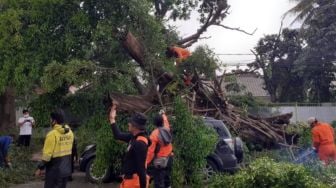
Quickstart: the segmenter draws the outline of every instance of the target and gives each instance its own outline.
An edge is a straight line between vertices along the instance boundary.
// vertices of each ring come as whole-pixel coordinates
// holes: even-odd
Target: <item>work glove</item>
[[[159,112],[160,116],[161,115],[165,113],[165,109],[161,109]]]

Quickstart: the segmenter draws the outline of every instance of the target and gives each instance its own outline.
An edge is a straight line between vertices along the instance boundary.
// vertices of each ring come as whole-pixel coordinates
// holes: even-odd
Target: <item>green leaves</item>
[[[81,10],[78,2],[58,0],[52,1],[30,0],[26,1],[19,0],[17,1],[1,1],[0,24],[0,92],[2,92],[4,87],[10,86],[15,88],[18,94],[22,93],[26,94],[30,92],[32,88],[39,84],[40,78],[46,65],[55,61],[64,63],[76,58],[84,56],[87,50],[89,43],[90,29],[89,21],[84,11]],[[61,70],[55,69],[56,72]]]
[[[286,163],[277,163],[273,160],[268,158],[261,158],[254,161],[245,169],[243,169],[233,176],[219,176],[214,179],[212,184],[209,187],[217,188],[226,186],[233,188],[256,188],[254,187],[263,188],[282,188],[286,187],[291,188],[325,188],[329,187],[316,179],[311,175],[309,171],[302,166]]]
[[[52,63],[46,66],[44,75],[42,78],[42,84],[45,89],[50,92],[54,91],[58,88],[64,85],[64,84],[68,86],[68,87],[73,84],[77,86],[77,87],[88,84],[93,77],[94,75],[95,66],[92,62],[86,61],[73,60],[63,65],[59,63],[55,62]]]
[[[268,35],[263,38],[259,40],[257,47],[255,48],[257,56],[256,62],[252,65],[256,68],[261,68],[263,72],[263,75],[265,83],[265,87],[271,96],[272,103],[273,102],[303,101],[305,97],[304,94],[303,77],[298,74],[298,70],[302,65],[295,63],[301,54],[303,47],[303,40],[299,34],[297,30],[284,29],[280,35]]]
[[[335,50],[336,36],[336,6],[333,0],[318,1],[312,0],[299,0],[297,5],[289,11],[300,14],[295,20],[299,20],[304,19],[303,27],[300,33],[286,29],[282,32],[281,36],[271,35],[261,39],[256,50],[260,56],[258,61],[264,64],[263,70],[267,89],[270,93],[273,101],[287,102],[287,101],[328,102],[334,100],[335,90],[334,84],[336,68],[335,64],[336,58]],[[285,61],[283,57],[289,57]]]
[[[188,72],[195,73],[195,71],[198,75],[203,76],[207,78],[213,78],[216,76],[215,71],[217,70],[219,62],[214,53],[209,47],[205,45],[206,46],[198,46],[194,51],[187,61],[180,64],[181,70],[187,70]]]
[[[331,187],[335,187],[336,186],[336,182],[335,181],[336,177],[335,173],[336,171],[336,167],[335,163],[330,164],[327,166],[324,165],[319,161],[316,162],[308,165],[305,167],[310,171],[312,175],[321,181],[329,185],[331,185]]]
[[[302,148],[307,148],[312,146],[312,141],[311,128],[305,123],[299,123],[295,124],[291,124],[285,128],[287,129],[285,130],[287,135],[293,135],[291,136],[298,135],[299,135],[298,142],[298,146]]]
[[[14,83],[15,83],[13,74],[17,64],[20,62],[21,58],[20,56],[17,56],[17,52],[19,52],[23,47],[22,37],[20,33],[22,25],[20,18],[22,12],[18,10],[12,9],[8,9],[0,13],[0,93],[4,91],[5,87]]]
[[[110,125],[107,122],[107,118],[104,116],[100,116],[100,122],[97,124],[101,127],[96,134],[97,146],[97,153],[96,151],[97,156],[95,162],[97,166],[97,171],[100,172],[108,167],[112,167],[112,172],[116,174],[120,174],[123,157],[123,155],[126,150],[127,143],[123,143],[114,139]],[[125,130],[127,123],[127,118],[123,119],[121,115],[117,118],[120,120],[116,124],[123,130]]]
[[[307,23],[307,28],[303,31],[303,36],[306,40],[307,45],[297,62],[298,63],[302,64],[303,68],[299,71],[305,79],[304,87],[308,90],[310,90],[307,97],[311,102],[329,102],[332,98],[332,90],[334,90],[332,82],[335,80],[335,74],[336,68],[334,64],[336,60],[335,48],[336,38],[336,6],[334,1],[319,1],[320,6],[314,10],[314,15]]]
[[[173,125],[174,143],[173,141],[174,151],[173,183],[175,187],[179,187],[185,184],[194,187],[202,187],[202,177],[201,170],[205,167],[206,163],[206,158],[210,153],[214,151],[216,145],[217,139],[217,135],[214,130],[210,128],[205,126],[202,119],[194,119],[194,118],[180,98],[175,99],[174,113],[176,118],[172,125]]]

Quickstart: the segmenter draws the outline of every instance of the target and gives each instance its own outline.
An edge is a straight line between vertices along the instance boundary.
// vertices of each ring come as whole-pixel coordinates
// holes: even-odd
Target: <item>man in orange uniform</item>
[[[178,64],[185,60],[192,55],[191,54],[187,49],[186,49],[174,46],[172,46],[167,48],[166,55],[168,58],[175,57]]]
[[[315,117],[311,117],[309,118],[308,119],[308,123],[311,127],[312,129],[312,133],[313,145],[317,151],[320,159],[321,160],[327,164],[331,161],[336,161],[336,148],[334,142],[334,129],[327,123],[319,122]]]
[[[170,127],[168,119],[165,113],[163,111],[154,118],[154,122],[156,129],[150,134],[151,144],[148,150],[147,159],[147,165],[152,163],[154,167],[152,175],[154,180],[154,188],[167,188],[171,186],[171,180],[172,158],[173,153],[172,152],[173,148],[172,143],[172,139],[170,131]]]
[[[114,137],[119,140],[126,142],[128,145],[123,164],[122,168],[123,180],[121,184],[120,183],[120,188],[149,188],[149,178],[146,173],[146,160],[148,148],[150,141],[146,133],[146,127],[147,117],[140,113],[133,114],[128,123],[128,127],[129,133],[121,132],[116,123],[116,112],[117,104],[114,103],[110,111],[109,118]]]

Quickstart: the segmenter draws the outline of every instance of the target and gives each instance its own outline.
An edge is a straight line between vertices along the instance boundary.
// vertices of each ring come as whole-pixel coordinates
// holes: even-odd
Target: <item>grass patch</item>
[[[33,153],[36,153],[42,150],[44,138],[44,130],[34,130],[34,134],[31,140],[31,145],[29,148],[21,147],[17,147],[15,143],[10,146],[9,153],[9,157],[12,164],[12,169],[0,169],[0,187],[8,187],[11,185],[24,183],[30,181],[36,180],[37,179],[33,176],[37,166],[37,162],[30,161]]]

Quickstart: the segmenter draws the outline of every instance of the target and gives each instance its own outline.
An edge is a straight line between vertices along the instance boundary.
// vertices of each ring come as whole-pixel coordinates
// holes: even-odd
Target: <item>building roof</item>
[[[262,77],[256,74],[252,73],[239,73],[239,74],[232,75],[235,76],[237,84],[241,85],[239,86],[244,86],[245,89],[242,91],[238,93],[230,92],[227,94],[232,95],[240,95],[246,93],[250,93],[253,95],[251,96],[260,97],[268,97],[270,96],[267,90],[264,89],[265,85],[264,86],[264,81]],[[225,90],[225,86],[229,84],[231,82],[225,82],[224,81],[223,86]]]

